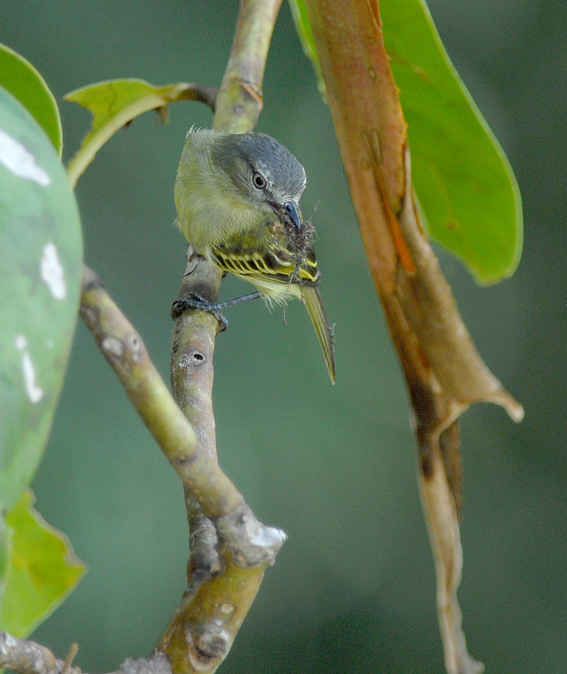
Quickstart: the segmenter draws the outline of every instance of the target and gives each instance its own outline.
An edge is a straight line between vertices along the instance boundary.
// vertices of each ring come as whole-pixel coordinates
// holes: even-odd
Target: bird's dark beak
[[[283,210],[286,214],[292,221],[299,232],[302,225],[300,217],[297,206],[293,201],[289,201],[283,205]]]

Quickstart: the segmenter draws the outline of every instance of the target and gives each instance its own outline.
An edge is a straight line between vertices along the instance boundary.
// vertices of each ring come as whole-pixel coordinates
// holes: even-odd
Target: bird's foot
[[[214,315],[219,323],[221,332],[225,331],[228,326],[228,321],[220,309],[225,305],[225,303],[211,302],[200,295],[193,293],[190,296],[177,299],[173,304],[171,310],[171,315],[174,320],[178,318],[183,312],[190,309],[197,310],[206,311]]]

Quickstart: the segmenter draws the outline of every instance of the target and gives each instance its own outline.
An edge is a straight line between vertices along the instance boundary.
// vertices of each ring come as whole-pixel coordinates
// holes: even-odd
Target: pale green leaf
[[[68,173],[70,181],[74,185],[93,159],[98,151],[122,126],[126,125],[139,115],[154,109],[162,110],[170,103],[177,100],[185,100],[193,98],[193,86],[185,83],[177,83],[160,87],[156,87],[147,82],[137,79],[125,79],[106,81],[75,90],[66,95],[65,99],[79,104],[93,113],[92,128],[84,139],[80,149],[68,165]]]

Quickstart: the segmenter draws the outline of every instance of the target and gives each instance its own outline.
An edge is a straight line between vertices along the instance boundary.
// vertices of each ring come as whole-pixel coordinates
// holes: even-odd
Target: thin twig
[[[216,109],[216,100],[218,93],[218,88],[204,85],[197,83],[187,83],[185,86],[185,90],[180,94],[178,100],[184,100],[201,102],[207,105],[214,113]]]

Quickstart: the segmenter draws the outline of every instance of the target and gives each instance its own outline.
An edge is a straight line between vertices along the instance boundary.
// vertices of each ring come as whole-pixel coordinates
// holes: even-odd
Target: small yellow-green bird
[[[263,298],[268,303],[285,303],[288,297],[296,297],[305,304],[321,345],[331,380],[335,383],[335,365],[333,337],[318,287],[321,277],[313,247],[313,225],[302,220],[299,202],[305,188],[306,176],[303,166],[282,144],[264,133],[230,134],[219,131],[193,128],[188,132],[175,183],[175,197],[179,227],[197,252],[220,268],[254,284],[258,291],[241,299]],[[202,308],[216,309],[235,303],[238,299]]]

